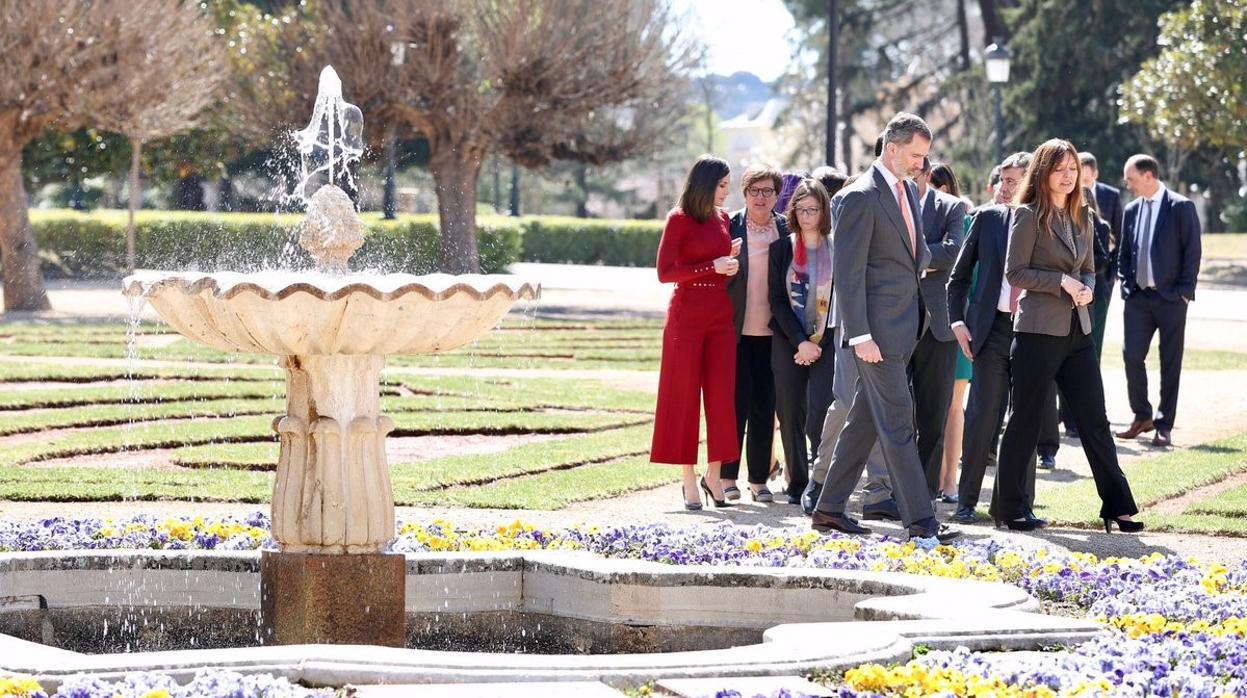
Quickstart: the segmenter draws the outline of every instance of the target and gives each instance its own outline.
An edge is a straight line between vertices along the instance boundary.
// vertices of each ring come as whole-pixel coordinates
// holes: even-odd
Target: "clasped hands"
[[[822,348],[812,341],[807,340],[800,343],[794,356],[794,362],[799,365],[808,366],[816,362],[821,358]]]
[[[733,276],[739,272],[739,262],[737,258],[741,251],[743,238],[736,238],[732,241],[730,254],[713,259],[714,272],[727,276]]]
[[[1068,275],[1062,275],[1061,288],[1072,297],[1073,301],[1076,306],[1085,306],[1091,303],[1093,299],[1093,291],[1090,287],[1085,285],[1075,278]]]

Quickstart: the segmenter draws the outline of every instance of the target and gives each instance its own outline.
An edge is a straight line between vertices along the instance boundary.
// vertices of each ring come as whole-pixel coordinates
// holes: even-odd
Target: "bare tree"
[[[26,196],[22,179],[22,147],[49,128],[67,129],[97,125],[106,114],[127,109],[127,104],[163,85],[159,73],[166,65],[149,65],[138,59],[158,41],[175,41],[180,38],[151,34],[159,16],[175,11],[176,5],[165,0],[77,0],[71,3],[0,0],[0,253],[3,257],[4,301],[5,310],[42,310],[50,307],[39,266],[38,248],[28,221]],[[180,95],[164,93],[166,99],[178,99]]]
[[[114,89],[130,98],[108,110],[95,115],[95,121],[100,127],[126,135],[132,145],[129,175],[129,210],[126,237],[126,262],[128,271],[133,272],[136,262],[135,210],[140,206],[140,168],[143,144],[170,136],[198,125],[197,117],[212,100],[225,72],[225,56],[221,41],[215,36],[216,25],[194,2],[163,3],[163,11],[157,11],[148,17],[143,35],[139,37],[143,44],[118,55],[118,82]]]
[[[664,0],[601,2],[597,0],[327,0],[314,6],[278,40],[280,46],[301,48],[298,54],[288,50],[280,66],[269,69],[282,83],[315,86],[315,74],[326,61],[342,75],[348,99],[363,109],[373,139],[394,121],[427,139],[441,222],[441,269],[455,274],[479,270],[475,225],[476,188],[482,162],[492,151],[530,168],[558,160],[575,160],[597,164],[622,160],[652,150],[684,110],[685,76],[700,55],[679,30]],[[251,112],[249,120],[265,124],[288,114],[289,102],[251,99],[240,93],[238,107]]]

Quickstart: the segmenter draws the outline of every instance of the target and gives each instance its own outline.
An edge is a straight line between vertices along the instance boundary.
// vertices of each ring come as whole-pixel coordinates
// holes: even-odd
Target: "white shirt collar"
[[[1144,200],[1154,203],[1159,203],[1162,199],[1166,190],[1166,188],[1163,182],[1158,182],[1158,187],[1154,194],[1148,197],[1144,197]]]
[[[896,185],[899,180],[890,170],[883,165],[880,159],[876,159],[874,162],[874,167],[881,173],[887,182],[890,189],[895,190]]]

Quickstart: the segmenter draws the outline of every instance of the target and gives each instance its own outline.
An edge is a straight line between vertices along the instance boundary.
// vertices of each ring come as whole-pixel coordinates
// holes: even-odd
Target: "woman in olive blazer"
[[[1108,532],[1114,522],[1124,532],[1138,532],[1144,525],[1131,519],[1138,511],[1118,460],[1106,413],[1103,385],[1090,332],[1095,269],[1092,216],[1079,187],[1080,165],[1076,149],[1067,141],[1055,139],[1043,143],[1035,152],[1016,198],[1006,261],[1006,276],[1016,295],[1014,322],[1015,337],[1011,350],[1011,393],[1013,409],[1000,447],[997,490],[991,506],[992,517],[1015,530],[1032,530],[1045,524],[1028,510],[1025,484],[1034,459],[1047,391],[1055,379],[1072,413],[1102,501],[1100,515]]]

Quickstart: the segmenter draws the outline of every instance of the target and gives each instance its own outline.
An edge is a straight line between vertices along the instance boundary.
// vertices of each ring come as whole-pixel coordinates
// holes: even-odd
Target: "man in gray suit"
[[[916,188],[906,180],[920,173],[931,144],[931,131],[924,121],[913,114],[898,113],[884,129],[882,154],[867,173],[845,189],[834,225],[838,232],[833,263],[843,338],[854,350],[854,360],[859,372],[852,406],[834,452],[831,467],[813,516],[812,527],[821,532],[836,530],[857,535],[871,532],[845,514],[846,503],[877,440],[880,444],[903,524],[911,537],[935,538],[944,543],[959,534],[937,523],[915,441],[913,402],[906,369],[923,328],[926,313],[921,296],[920,273],[930,266],[930,254],[922,232]]]

